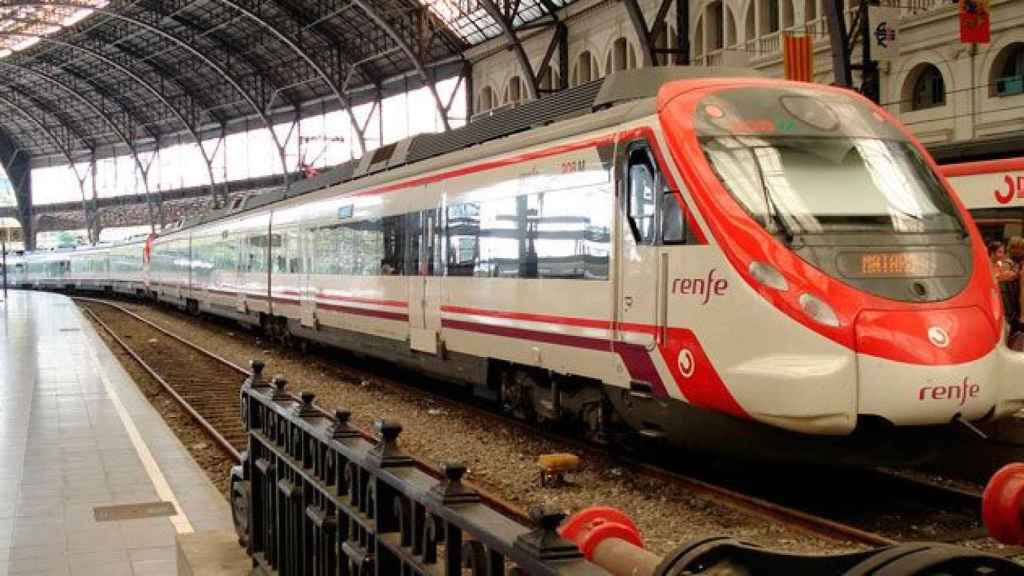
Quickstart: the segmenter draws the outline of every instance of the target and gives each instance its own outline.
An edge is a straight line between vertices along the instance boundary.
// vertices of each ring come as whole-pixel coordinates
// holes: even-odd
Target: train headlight
[[[821,324],[832,327],[839,327],[839,320],[833,309],[826,303],[820,299],[807,293],[803,293],[799,298],[799,304],[804,313],[812,319]]]
[[[765,286],[780,291],[788,291],[788,283],[782,274],[774,267],[769,264],[758,261],[750,263],[749,270],[750,274],[760,283]]]

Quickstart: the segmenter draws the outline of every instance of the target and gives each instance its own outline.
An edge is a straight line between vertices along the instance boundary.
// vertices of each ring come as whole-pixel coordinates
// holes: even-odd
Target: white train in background
[[[980,235],[925,149],[885,111],[851,92],[818,85],[746,77],[696,77],[664,82],[665,71],[608,76],[596,99],[611,102],[580,115],[249,209],[237,210],[142,241],[100,248],[25,255],[13,280],[23,287],[131,293],[259,326],[283,339],[308,339],[389,361],[470,387],[523,418],[574,421],[595,434],[625,429],[683,447],[842,461],[914,459],[941,443],[959,421],[980,422],[1002,418],[1024,407],[1024,356],[1005,347],[1004,322]],[[610,98],[613,91],[653,84],[646,97]],[[366,160],[384,165],[406,142]]]

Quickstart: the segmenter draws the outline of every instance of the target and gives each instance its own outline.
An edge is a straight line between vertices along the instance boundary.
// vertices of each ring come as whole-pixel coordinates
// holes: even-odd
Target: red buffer
[[[982,510],[983,521],[990,535],[999,542],[1009,545],[1024,545],[1024,463],[1013,463],[1005,466],[995,473],[984,490]]]
[[[585,509],[567,519],[559,529],[559,534],[564,538],[576,544],[584,557],[612,573],[616,574],[655,575],[662,558],[644,549],[640,532],[630,517],[616,508],[596,506]]]

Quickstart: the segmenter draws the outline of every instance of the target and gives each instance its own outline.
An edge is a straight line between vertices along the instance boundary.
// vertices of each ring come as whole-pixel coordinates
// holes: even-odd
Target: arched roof
[[[153,148],[170,138],[192,140],[235,127],[256,127],[326,110],[342,109],[453,76],[463,69],[463,50],[501,34],[501,27],[482,8],[463,13],[460,2],[435,0],[0,0],[0,128],[38,163],[85,161],[90,155],[134,154]],[[519,0],[516,24],[536,19],[567,4],[569,0]]]

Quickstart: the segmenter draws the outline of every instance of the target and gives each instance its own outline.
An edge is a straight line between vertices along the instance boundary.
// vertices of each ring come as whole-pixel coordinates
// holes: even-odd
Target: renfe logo
[[[971,382],[969,377],[965,377],[960,384],[944,385],[926,385],[920,388],[919,393],[919,401],[923,401],[927,397],[934,400],[958,399],[960,406],[964,405],[968,398],[974,398],[978,396],[980,392],[980,385]]]
[[[682,295],[695,295],[703,297],[701,305],[706,305],[713,296],[723,296],[728,286],[728,281],[723,278],[715,278],[716,268],[712,268],[709,272],[706,278],[675,278],[672,282],[672,293]]]
[[[1009,174],[1005,174],[1004,181],[1008,190],[1004,191],[997,189],[994,191],[995,199],[1001,204],[1009,204],[1015,197],[1020,198],[1024,198],[1024,176],[1019,175],[1015,178]]]

